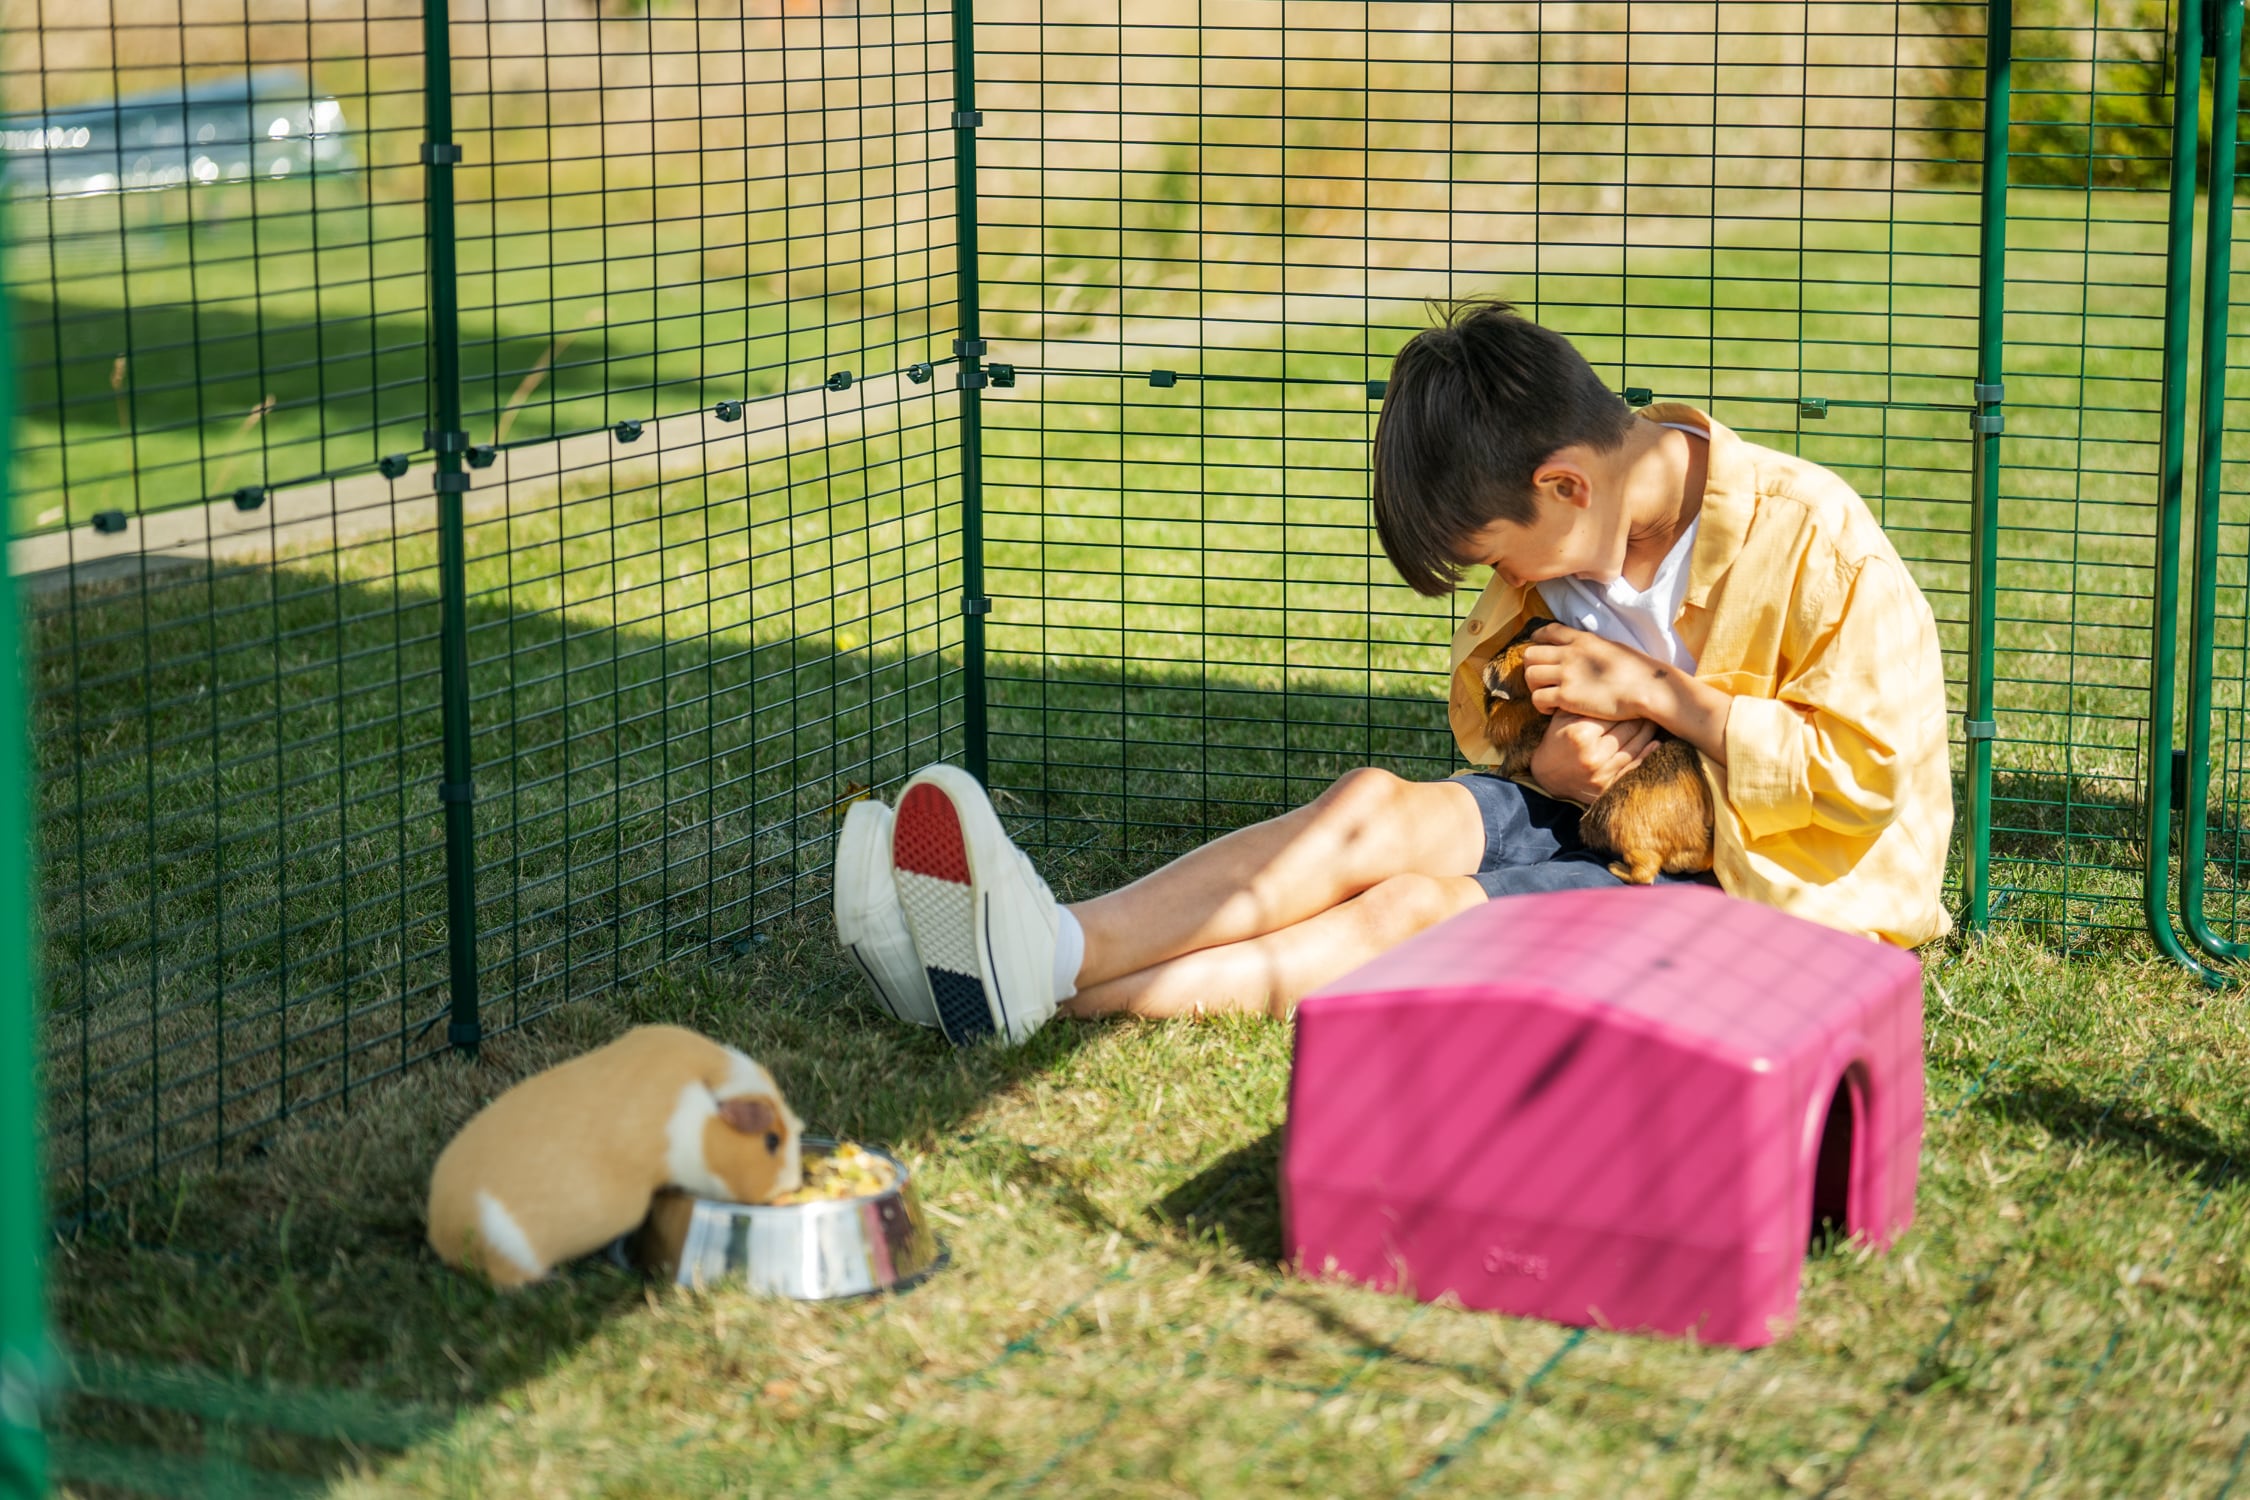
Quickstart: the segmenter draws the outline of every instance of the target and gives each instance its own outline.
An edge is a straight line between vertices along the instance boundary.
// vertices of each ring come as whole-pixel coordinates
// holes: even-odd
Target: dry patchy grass
[[[735,968],[670,971],[492,1046],[480,1065],[437,1064],[391,1084],[346,1122],[281,1138],[265,1159],[148,1199],[64,1246],[56,1262],[61,1323],[78,1346],[207,1368],[239,1383],[332,1387],[448,1415],[441,1429],[388,1457],[295,1438],[253,1437],[261,1463],[334,1478],[337,1494],[571,1495],[989,1493],[1038,1488],[1109,1494],[1325,1493],[1973,1495],[2216,1494],[2239,1469],[2250,1429],[2242,1153],[2250,1143],[2250,1025],[2163,966],[2130,958],[2072,962],[2009,938],[1929,955],[1930,1109],[1918,1225],[1892,1255],[1832,1247],[1808,1262],[1800,1326],[1772,1349],[1750,1353],[1517,1321],[1300,1281],[1281,1271],[1274,1179],[1289,1052],[1288,1027],[1252,1022],[1052,1027],[1021,1052],[963,1054],[876,1020],[816,923],[784,931]],[[423,1173],[447,1131],[506,1081],[644,1017],[697,1024],[766,1058],[816,1126],[896,1144],[916,1166],[952,1265],[908,1295],[819,1308],[654,1288],[594,1264],[507,1300],[445,1273],[418,1242]],[[83,1402],[63,1414],[66,1431],[95,1422],[192,1453],[198,1440],[184,1419]],[[1080,866],[1063,884],[1098,885],[1117,872]]]

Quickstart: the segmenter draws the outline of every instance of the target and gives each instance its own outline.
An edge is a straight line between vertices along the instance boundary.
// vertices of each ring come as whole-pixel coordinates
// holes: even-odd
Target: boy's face
[[[1471,536],[1462,546],[1462,562],[1487,565],[1520,592],[1540,582],[1575,576],[1606,585],[1622,571],[1626,537],[1622,505],[1594,483],[1587,451],[1575,447],[1564,449],[1544,463],[1533,475],[1534,511],[1528,525],[1497,520]]]

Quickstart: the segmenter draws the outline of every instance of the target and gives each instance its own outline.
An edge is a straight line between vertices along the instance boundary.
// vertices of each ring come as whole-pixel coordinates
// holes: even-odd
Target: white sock
[[[1083,963],[1086,938],[1081,925],[1067,906],[1058,906],[1058,921],[1053,972],[1053,980],[1057,1003],[1070,999],[1076,994],[1076,980]]]

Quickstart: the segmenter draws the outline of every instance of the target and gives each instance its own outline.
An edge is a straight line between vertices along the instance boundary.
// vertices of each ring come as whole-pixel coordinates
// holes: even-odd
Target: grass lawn
[[[354,1393],[354,1418],[420,1435],[395,1455],[241,1429],[242,1452],[267,1467],[337,1477],[334,1494],[608,1495],[966,1492],[1472,1494],[2225,1495],[2250,1446],[2250,1313],[2246,1016],[2143,958],[2066,962],[2019,939],[1943,946],[1928,963],[1930,1115],[1917,1226],[1892,1255],[1830,1247],[1808,1262],[1800,1326],[1772,1349],[1748,1354],[1466,1313],[1295,1279],[1280,1268],[1274,1184],[1289,1048],[1287,1026],[1247,1021],[1052,1027],[1021,1052],[962,1054],[878,1019],[816,920],[805,920],[732,965],[681,964],[493,1045],[476,1068],[444,1061],[371,1092],[348,1119],[283,1135],[262,1160],[138,1201],[117,1221],[64,1242],[54,1260],[60,1322],[77,1346],[204,1370],[203,1397],[277,1385]],[[445,1273],[419,1244],[425,1165],[452,1126],[505,1082],[643,1018],[699,1025],[765,1058],[816,1126],[897,1145],[915,1166],[951,1266],[905,1296],[820,1308],[657,1289],[594,1265],[509,1301]],[[185,1418],[82,1398],[62,1414],[69,1439],[183,1444]],[[1057,868],[1065,894],[1099,888],[1124,871],[1097,857]]]
[[[877,1023],[824,934],[825,873],[840,805],[962,745],[959,436],[950,405],[914,396],[874,432],[783,452],[627,453],[469,531],[482,975],[497,1037],[473,1069],[446,1058],[433,537],[411,526],[264,565],[172,566],[48,599],[33,622],[46,883],[50,1156],[66,1236],[55,1257],[59,1324],[72,1345],[126,1362],[63,1409],[66,1460],[95,1477],[124,1442],[195,1458],[210,1441],[349,1492],[656,1495],[1084,1487],[1103,1492],[2081,1494],[2225,1493],[2250,1442],[2242,1367],[2246,1013],[2187,985],[2134,936],[2152,533],[2154,287],[2148,218],[2088,219],[2082,194],[2027,232],[2003,531],[1998,885],[2019,928],[1930,953],[1931,1123],[1918,1228],[1893,1256],[1830,1246],[1809,1264],[1802,1326],[1752,1356],[1484,1318],[1295,1280],[1280,1270],[1272,1185],[1289,1031],[1253,1023],[1053,1028],[1020,1053],[962,1055]],[[1002,805],[1067,895],[1091,893],[1368,761],[1427,776],[1451,767],[1436,687],[1448,610],[1389,584],[1364,522],[1368,358],[1396,308],[1267,326],[1208,354],[1229,378],[1150,387],[1122,330],[1111,376],[1036,376],[990,396],[986,437],[993,777]],[[527,1070],[654,1017],[701,1025],[765,1058],[815,1126],[900,1147],[916,1163],[953,1266],[908,1296],[819,1310],[651,1290],[600,1268],[504,1303],[440,1271],[420,1248],[419,1193],[434,1149],[477,1102]],[[1697,275],[1563,267],[1539,305],[1588,341],[1642,339],[1669,395],[1704,375],[1743,430],[1833,464],[1873,498],[1935,601],[1958,685],[1966,603],[1967,448],[1958,398],[1965,281],[1855,281],[1857,242],[1818,258],[1730,246]],[[677,340],[650,335],[643,387],[699,378]],[[1036,276],[995,298],[995,324],[1042,305]],[[1837,402],[1824,418],[1796,412],[1815,377]],[[554,331],[541,322],[507,358],[527,367]],[[1911,231],[1938,258],[1955,221]],[[594,360],[579,397],[624,377]],[[1714,339],[1714,307],[1756,334]],[[88,364],[81,403],[111,399]]]
[[[473,545],[486,981],[496,1020],[551,1015],[493,1042],[476,1068],[428,1056],[443,1005],[436,828],[417,790],[435,770],[428,537],[81,596],[43,621],[42,660],[61,673],[69,619],[82,628],[76,729],[54,676],[42,738],[50,797],[94,791],[88,815],[47,822],[50,868],[83,843],[96,926],[59,900],[49,1049],[61,1192],[82,1149],[104,1179],[174,1150],[187,1171],[119,1183],[55,1255],[58,1323],[75,1348],[175,1373],[154,1387],[99,1365],[61,1413],[66,1466],[98,1478],[125,1445],[194,1462],[212,1443],[348,1493],[657,1495],[1086,1487],[1105,1493],[1261,1492],[2030,1494],[2224,1493],[2250,1440],[2241,1370],[2245,1012],[2186,983],[2125,931],[2132,853],[2036,830],[2003,837],[2001,875],[2076,860],[2080,918],[1930,954],[1931,1117],[1918,1228],[1893,1256],[1830,1247],[1810,1262],[1801,1328],[1753,1356],[1464,1314],[1296,1280],[1277,1266],[1274,1174],[1289,1031],[1263,1023],[1053,1028],[1022,1053],[961,1055],[877,1021],[824,933],[824,871],[839,798],[959,744],[949,428],[935,423],[678,483],[615,469],[533,513],[480,522]],[[1103,888],[1366,757],[1435,774],[1446,757],[1429,676],[1444,607],[1403,598],[1312,493],[1215,495],[1194,520],[1141,513],[1171,503],[1102,433],[1146,427],[1175,463],[1185,423],[1208,473],[1269,463],[1291,418],[1329,400],[1310,386],[1256,418],[1209,400],[1164,418],[1079,385],[994,424],[995,765],[1003,803],[1067,896]],[[817,1127],[898,1145],[918,1167],[953,1265],[908,1296],[821,1310],[653,1290],[599,1267],[506,1302],[442,1272],[419,1245],[426,1163],[474,1104],[520,1074],[653,1017],[701,1025],[768,1060]],[[2023,808],[2051,811],[2056,764],[2014,745]],[[351,1442],[182,1416],[181,1407],[268,1414]],[[2069,685],[2051,681],[2018,701],[2065,712]],[[142,610],[167,668],[143,674]]]
[[[23,413],[11,486],[13,535],[88,522],[97,511],[153,512],[230,495],[240,486],[280,487],[369,471],[384,454],[425,454],[430,303],[420,203],[375,196],[372,184],[264,184],[74,203],[18,205],[9,228],[8,272]],[[676,225],[589,219],[583,196],[463,204],[457,247],[464,419],[476,442],[524,442],[816,386],[837,368],[864,379],[934,355],[925,345],[950,316],[923,225],[920,249],[901,234],[889,259],[803,277],[786,272],[788,242],[762,218],[734,217],[735,239],[680,248]]]

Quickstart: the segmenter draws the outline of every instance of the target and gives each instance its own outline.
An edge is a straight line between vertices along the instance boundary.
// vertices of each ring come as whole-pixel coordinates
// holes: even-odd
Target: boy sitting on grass
[[[1577,837],[1578,810],[1637,762],[1661,728],[1696,747],[1714,796],[1716,882],[1728,892],[1869,937],[1913,947],[1948,930],[1939,893],[1952,816],[1941,656],[1931,609],[1860,496],[1820,466],[1747,442],[1693,407],[1655,406],[1636,416],[1566,340],[1496,303],[1472,303],[1410,341],[1396,357],[1374,442],[1373,507],[1384,550],[1406,583],[1426,596],[1452,593],[1466,568],[1488,565],[1493,575],[1453,639],[1450,723],[1467,760],[1488,769],[1499,759],[1485,735],[1481,667],[1536,614],[1552,617],[1526,658],[1535,707],[1554,716],[1530,769],[1537,791],[1483,768],[1420,783],[1372,767],[1350,771],[1308,806],[1221,837],[1122,889],[1065,908],[1055,900],[967,773],[938,764],[910,779],[895,813],[873,801],[853,806],[838,849],[835,894],[839,935],[898,1018],[937,1025],[958,1045],[994,1036],[1020,1042],[1053,1014],[1166,1016],[1237,1009],[1284,1017],[1301,997],[1415,933],[1492,897],[1621,883]]]

